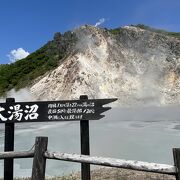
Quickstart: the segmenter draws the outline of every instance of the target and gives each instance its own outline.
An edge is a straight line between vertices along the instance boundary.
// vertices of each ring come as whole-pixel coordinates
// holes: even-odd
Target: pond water
[[[170,107],[159,107],[137,108],[114,108],[108,112],[104,113],[106,117],[97,121],[90,121],[90,139],[91,155],[117,158],[121,159],[136,160],[169,164],[173,164],[172,147],[180,147],[180,106],[172,106]],[[53,151],[57,151],[71,153],[80,153],[80,122],[54,122],[52,123],[28,123],[16,124],[15,137],[15,150],[29,150],[33,146],[36,136],[48,136],[49,139],[48,150]],[[73,163],[60,161],[48,160],[47,162],[46,175],[54,176],[67,174],[71,172],[80,170],[80,165],[77,163]],[[22,159],[18,160],[15,160],[15,176],[22,177],[31,176],[32,159]],[[4,125],[0,123],[0,151],[3,151],[4,137]],[[1,159],[0,164],[0,177],[3,177],[3,162]]]

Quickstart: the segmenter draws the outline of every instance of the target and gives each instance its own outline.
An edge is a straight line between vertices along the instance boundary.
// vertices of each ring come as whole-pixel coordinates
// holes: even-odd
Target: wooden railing
[[[97,165],[113,167],[122,168],[141,171],[159,173],[163,174],[174,175],[176,178],[176,180],[180,180],[180,149],[178,148],[174,148],[173,151],[174,160],[175,166],[163,164],[150,163],[139,161],[126,160],[110,158],[86,156],[88,155],[86,155],[70,154],[58,152],[51,152],[47,151],[48,138],[46,137],[36,137],[35,146],[34,150],[25,151],[9,152],[0,152],[0,159],[4,159],[25,158],[34,158],[33,160],[32,173],[32,180],[44,180],[45,178],[46,159],[51,159],[67,161],[74,162]]]

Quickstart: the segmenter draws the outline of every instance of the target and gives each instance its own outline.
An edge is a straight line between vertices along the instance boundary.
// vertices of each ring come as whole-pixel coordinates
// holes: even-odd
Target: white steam
[[[101,18],[101,20],[100,18],[98,22],[95,22],[97,23],[93,26],[97,27],[104,23],[106,20],[105,18]]]
[[[18,48],[17,50],[15,49],[10,51],[10,53],[6,56],[9,57],[10,62],[12,63],[16,61],[24,58],[28,56],[29,54],[30,53],[26,51],[22,48]]]
[[[23,88],[25,89],[22,89],[18,91],[16,91],[13,89],[8,92],[7,93],[6,97],[0,97],[0,102],[4,102],[7,100],[4,98],[15,98],[15,101],[19,102],[30,101],[34,101],[35,99],[35,97],[33,96],[28,88]]]

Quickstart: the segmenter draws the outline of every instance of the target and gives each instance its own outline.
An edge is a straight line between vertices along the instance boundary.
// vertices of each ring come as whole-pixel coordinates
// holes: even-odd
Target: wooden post
[[[176,168],[177,172],[176,176],[176,180],[180,180],[180,148],[173,148],[173,154],[174,160],[174,164]]]
[[[48,137],[36,137],[35,144],[34,157],[33,161],[32,174],[32,180],[45,180],[45,174],[46,162],[46,158],[44,156],[45,151],[46,153],[48,141]]]
[[[82,120],[81,122],[80,120],[80,124],[81,140],[81,154],[86,155],[90,155],[90,151],[89,134],[89,121],[87,120]],[[81,179],[84,180],[90,180],[90,164],[85,163],[81,163]],[[88,99],[88,96],[84,95],[82,96],[80,96],[80,100],[87,99]]]
[[[7,151],[14,151],[14,123],[5,123],[5,132],[4,149],[5,153]],[[4,162],[4,180],[13,180],[13,165],[14,161],[13,158],[11,159],[5,159]],[[7,104],[10,104],[15,102],[15,99],[13,98],[7,98],[6,101]]]

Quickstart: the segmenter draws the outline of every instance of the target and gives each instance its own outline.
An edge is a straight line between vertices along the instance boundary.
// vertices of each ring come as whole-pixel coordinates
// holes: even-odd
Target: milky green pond
[[[114,108],[105,114],[105,118],[98,121],[90,121],[90,137],[91,155],[110,157],[122,159],[128,159],[162,163],[173,164],[172,147],[180,147],[180,106],[175,107],[156,107],[127,109],[123,108]],[[70,153],[80,153],[80,135],[79,122],[56,122],[52,123],[31,123],[17,124],[15,132],[15,150],[28,150],[33,146],[36,136],[49,136],[49,142],[48,149],[51,151],[58,151]],[[73,171],[79,171],[81,166],[77,163],[73,163],[60,161],[47,160],[47,166],[46,175],[52,176],[67,174]],[[19,160],[15,160],[15,176],[22,177],[31,176],[32,159],[21,159]],[[0,123],[0,151],[3,151],[4,131],[4,125]],[[3,162],[1,159],[0,164],[0,177],[3,177]]]

